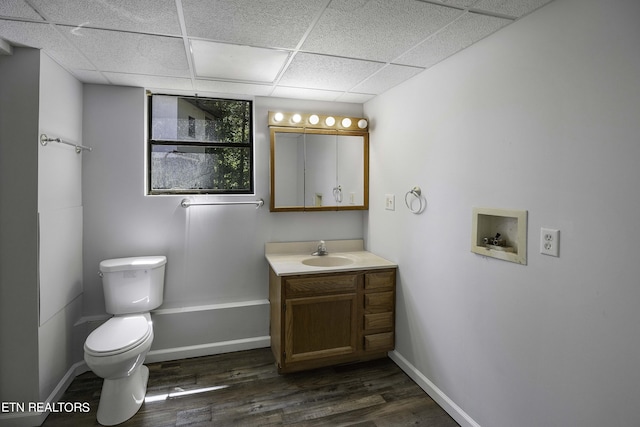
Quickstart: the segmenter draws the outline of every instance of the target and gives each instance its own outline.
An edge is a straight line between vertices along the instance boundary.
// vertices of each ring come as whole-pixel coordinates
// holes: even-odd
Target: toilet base
[[[148,366],[142,365],[131,375],[126,377],[114,379],[104,379],[97,415],[97,420],[101,425],[110,426],[122,423],[135,415],[144,401],[149,373]]]

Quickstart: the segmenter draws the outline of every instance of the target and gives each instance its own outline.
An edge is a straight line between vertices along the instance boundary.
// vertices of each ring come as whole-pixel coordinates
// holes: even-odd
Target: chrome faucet
[[[312,256],[321,256],[328,255],[328,252],[324,241],[322,240],[320,240],[316,252],[312,253]]]

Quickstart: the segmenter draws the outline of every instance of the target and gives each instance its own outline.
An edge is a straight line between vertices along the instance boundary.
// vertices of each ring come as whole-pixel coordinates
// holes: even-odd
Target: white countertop
[[[318,267],[303,264],[304,259],[321,258],[325,256],[316,256],[310,255],[317,249],[318,241],[306,242],[267,243],[265,247],[265,256],[276,275],[280,276],[322,273],[394,268],[398,265],[365,250],[363,250],[363,240],[341,240],[337,241],[325,241],[328,252],[327,257],[336,257],[347,258],[354,261],[347,265]]]

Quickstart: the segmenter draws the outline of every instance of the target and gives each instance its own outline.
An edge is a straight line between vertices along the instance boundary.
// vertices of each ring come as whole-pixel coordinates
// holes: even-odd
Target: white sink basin
[[[302,261],[301,260],[302,264],[309,266],[322,267],[333,267],[351,265],[354,261],[351,259],[346,257],[338,256],[327,255],[325,256],[314,256],[310,258],[307,258]]]

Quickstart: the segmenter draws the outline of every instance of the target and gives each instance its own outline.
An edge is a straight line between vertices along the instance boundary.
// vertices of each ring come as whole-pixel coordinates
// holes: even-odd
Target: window
[[[196,134],[196,130],[195,132],[196,126],[196,121],[194,117],[189,116],[188,119],[189,120],[188,125],[189,123],[188,133],[190,138],[195,138]]]
[[[244,194],[253,193],[253,126],[251,101],[163,95],[151,95],[149,103],[148,194]]]

